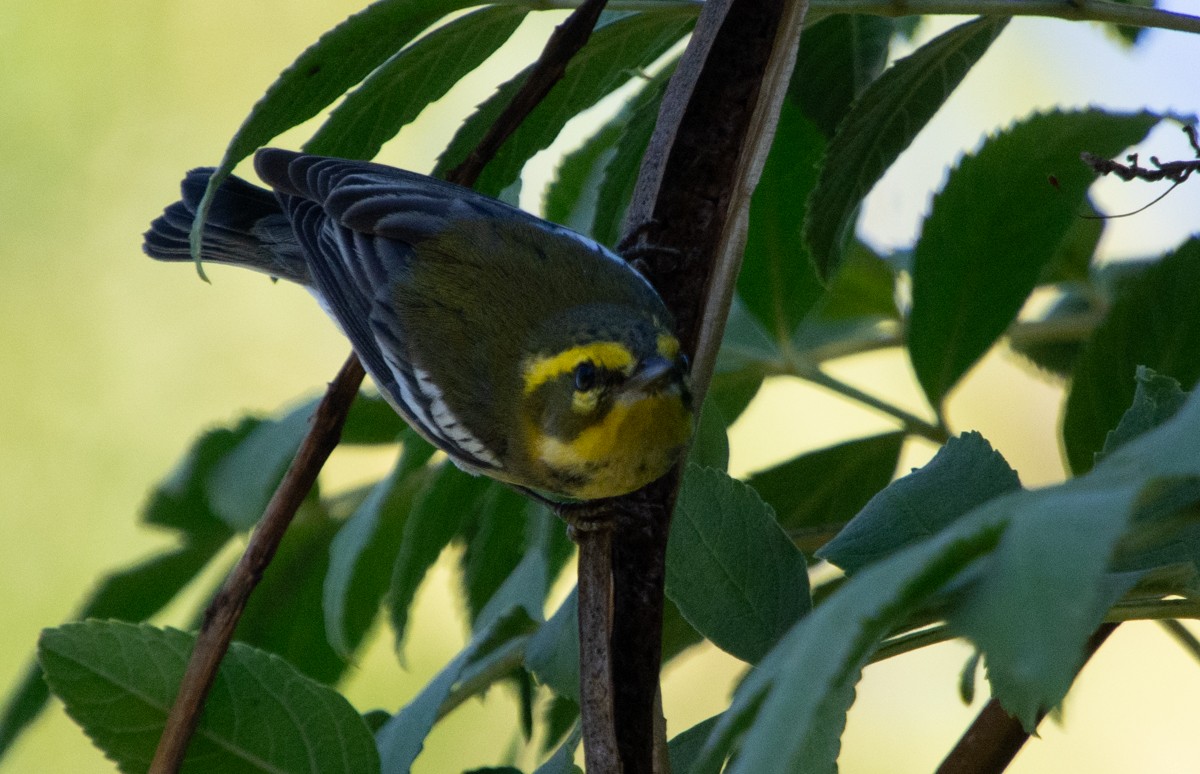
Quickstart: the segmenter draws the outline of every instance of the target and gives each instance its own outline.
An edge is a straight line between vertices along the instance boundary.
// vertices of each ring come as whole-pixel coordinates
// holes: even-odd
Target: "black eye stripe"
[[[590,361],[583,361],[576,366],[574,370],[574,383],[576,391],[585,392],[589,391],[595,387],[597,382],[597,370],[595,365]]]

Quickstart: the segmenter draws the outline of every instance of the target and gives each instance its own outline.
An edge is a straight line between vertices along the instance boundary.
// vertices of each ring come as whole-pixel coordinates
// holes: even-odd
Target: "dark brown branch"
[[[611,524],[607,528],[574,533],[579,546],[578,567],[578,622],[580,653],[580,709],[587,772],[620,772],[621,767],[616,743],[612,687],[613,683],[609,640],[612,624],[611,587]]]
[[[248,599],[274,555],[287,528],[339,440],[342,427],[364,374],[356,354],[351,353],[321,402],[297,454],[271,500],[242,557],[206,611],[202,626],[149,770],[150,774],[174,774],[179,771],[217,672]],[[585,44],[606,0],[587,0],[554,32],[541,58],[508,107],[466,161],[447,175],[449,181],[470,187],[500,147],[560,79],[570,58]]]
[[[993,697],[986,705],[937,770],[937,774],[998,774],[1008,767],[1029,737],[1019,721],[1004,711],[997,700]],[[1118,623],[1105,623],[1089,639],[1081,669],[1117,627]],[[1039,723],[1045,713],[1041,713],[1038,718]]]
[[[740,258],[750,197],[773,133],[779,104],[794,62],[795,39],[778,40],[781,27],[797,38],[807,4],[774,0],[709,0],[702,9],[693,37],[668,88],[627,215],[625,245],[633,244],[676,319],[685,351],[693,354],[693,378],[697,407],[701,404],[725,319]],[[678,470],[626,500],[629,508],[620,510],[613,540],[614,605],[613,652],[617,737],[625,774],[655,774],[654,732],[661,660],[661,629],[667,536],[682,471]]]
[[[329,387],[312,420],[312,424],[287,472],[274,494],[244,553],[208,608],[190,660],[149,770],[150,774],[174,774],[181,766],[190,739],[198,723],[205,700],[251,593],[261,579],[295,514],[310,490],[325,461],[339,442],[344,420],[365,374],[357,357],[351,354]]]

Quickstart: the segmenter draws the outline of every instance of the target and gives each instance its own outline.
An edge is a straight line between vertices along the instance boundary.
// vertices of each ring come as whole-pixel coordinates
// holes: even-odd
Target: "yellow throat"
[[[692,434],[692,414],[685,406],[678,390],[667,390],[653,395],[637,394],[617,400],[607,414],[599,421],[568,441],[543,434],[536,446],[537,460],[549,468],[578,478],[584,482],[567,494],[582,499],[596,499],[621,495],[635,490],[662,476],[676,460]]]

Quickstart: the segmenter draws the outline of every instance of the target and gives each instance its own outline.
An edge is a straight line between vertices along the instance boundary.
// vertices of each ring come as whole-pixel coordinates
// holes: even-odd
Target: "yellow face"
[[[526,362],[523,374],[526,396],[537,396],[533,415],[527,417],[528,446],[547,490],[586,500],[617,496],[636,490],[667,473],[691,438],[693,423],[684,365],[676,338],[668,334],[658,336],[657,352],[639,359],[624,343],[606,341],[589,343]]]

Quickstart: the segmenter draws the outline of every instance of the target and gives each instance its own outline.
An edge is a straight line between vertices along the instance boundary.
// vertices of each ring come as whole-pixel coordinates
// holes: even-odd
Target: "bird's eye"
[[[589,391],[595,387],[597,379],[597,373],[595,365],[590,361],[583,361],[576,366],[574,370],[574,383],[576,391],[583,392]]]

